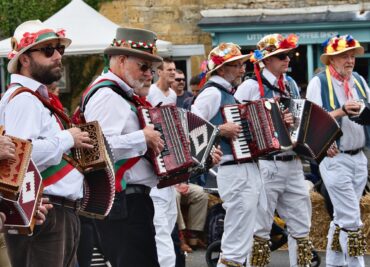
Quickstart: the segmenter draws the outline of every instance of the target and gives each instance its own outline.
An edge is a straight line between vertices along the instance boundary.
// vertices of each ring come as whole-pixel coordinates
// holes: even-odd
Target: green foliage
[[[13,35],[15,28],[21,23],[28,20],[40,19],[42,22],[54,14],[70,2],[70,0],[26,0],[0,0],[0,39],[3,39]],[[86,0],[84,1],[95,9],[98,10],[101,3],[106,2],[111,0]]]
[[[72,0],[0,0],[0,40],[7,38],[13,35],[14,31],[18,25],[25,21],[38,19],[43,21],[50,17],[61,9]],[[69,66],[68,72],[69,80],[69,86],[72,93],[61,94],[61,99],[65,107],[72,111],[78,104],[80,96],[82,92],[90,82],[92,77],[98,73],[100,73],[103,66],[101,57],[97,55],[93,56],[64,57],[64,64]],[[112,0],[83,0],[94,9],[99,10],[100,4]],[[8,60],[5,60],[5,67],[7,64]]]

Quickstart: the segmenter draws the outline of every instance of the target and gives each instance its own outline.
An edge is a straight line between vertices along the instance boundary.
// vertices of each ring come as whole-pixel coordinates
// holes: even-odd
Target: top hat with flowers
[[[131,56],[146,60],[153,62],[162,62],[162,58],[157,55],[157,51],[156,44],[157,37],[154,32],[142,29],[128,28],[118,28],[116,32],[116,36],[110,46],[103,51],[107,55],[124,55]]]
[[[17,71],[18,60],[20,55],[24,53],[29,49],[43,42],[53,40],[59,40],[60,44],[67,47],[71,44],[71,40],[65,37],[65,30],[55,30],[50,28],[46,26],[39,20],[30,20],[32,21],[27,21],[19,25],[15,30],[14,35],[11,39],[11,43],[12,51],[7,55],[10,60],[7,67],[9,73],[16,73]]]
[[[242,55],[241,51],[240,50],[241,48],[237,45],[233,43],[221,43],[221,44],[214,48],[209,54],[207,62],[207,74],[209,74],[218,69],[226,63],[227,63],[242,59],[244,61],[243,62],[249,59],[250,55]]]
[[[343,53],[347,51],[354,50],[356,56],[357,55],[364,54],[364,49],[357,40],[354,39],[351,35],[347,35],[341,36],[337,35],[326,40],[322,45],[324,48],[324,52],[320,57],[321,62],[326,65],[329,65],[329,60],[330,56],[337,55]]]
[[[285,39],[281,34],[274,33],[269,35],[264,36],[257,44],[257,50],[254,51],[251,56],[250,61],[254,63],[259,62],[267,58],[281,53],[285,53],[293,49],[297,48],[298,44],[298,39],[297,35],[293,34],[288,35]]]

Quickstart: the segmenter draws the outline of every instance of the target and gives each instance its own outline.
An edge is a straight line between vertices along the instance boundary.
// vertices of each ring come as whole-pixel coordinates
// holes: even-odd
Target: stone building
[[[304,89],[306,83],[313,76],[315,68],[320,67],[319,56],[321,52],[321,43],[330,36],[334,34],[351,34],[362,43],[367,51],[367,45],[370,41],[370,5],[369,1],[353,0],[329,0],[324,1],[318,0],[241,0],[228,3],[220,0],[146,0],[142,1],[130,0],[105,2],[101,7],[100,12],[115,23],[126,26],[150,29],[158,33],[160,39],[170,41],[178,51],[174,50],[173,56],[179,67],[186,71],[188,78],[199,72],[199,66],[211,48],[221,42],[228,41],[235,42],[242,46],[244,52],[247,53],[255,48],[255,44],[263,35],[274,32],[286,34],[295,33],[300,36],[300,46],[292,63],[292,75]],[[364,77],[369,77],[368,59],[370,54],[366,53],[358,62],[358,70]],[[198,53],[204,45],[205,55],[191,56]],[[252,68],[248,66],[248,71]]]

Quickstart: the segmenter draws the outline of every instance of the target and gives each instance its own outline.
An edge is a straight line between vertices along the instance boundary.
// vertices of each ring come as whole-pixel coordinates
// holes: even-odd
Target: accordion
[[[331,115],[321,107],[307,100],[301,99],[280,98],[280,107],[285,110],[287,107],[294,117],[294,125],[290,129],[290,134],[293,145],[293,150],[300,156],[309,160],[317,161],[318,165],[326,155],[328,149],[336,139],[342,136],[342,132],[336,120],[330,116]]]
[[[33,231],[35,220],[34,216],[38,206],[39,206],[43,190],[42,179],[39,172],[31,159],[32,143],[29,141],[14,137],[9,136],[16,147],[15,154],[15,159],[0,160],[0,211],[6,213],[6,218],[3,230],[11,234],[31,234]],[[0,126],[0,133],[3,134],[3,128]]]
[[[83,131],[88,132],[94,149],[88,149],[80,148],[72,150],[73,157],[82,169],[85,177],[84,182],[84,196],[79,213],[84,216],[92,218],[104,219],[108,214],[113,204],[115,193],[115,175],[113,163],[114,163],[113,156],[109,145],[104,136],[100,126],[96,120],[88,123],[79,125],[77,126]]]
[[[208,160],[218,136],[218,128],[192,113],[172,105],[165,105],[165,106],[149,108],[147,107],[139,107],[139,118],[142,129],[148,125],[153,125],[155,129],[161,133],[165,144],[164,148],[160,154],[156,157],[150,150],[148,155],[151,162],[153,163],[155,172],[159,178],[158,188],[162,188],[168,186],[188,180],[191,176],[198,175],[206,171],[209,165]]]
[[[235,161],[241,162],[245,162],[251,159],[291,149],[292,145],[291,141],[280,111],[279,107],[275,101],[271,99],[259,99],[259,100],[247,102],[242,104],[226,105],[222,108],[222,112],[225,122],[231,122],[241,126],[242,130],[237,139],[230,141]]]
[[[357,101],[360,103],[361,107],[359,111],[359,115],[351,116],[349,116],[349,119],[361,125],[370,125],[370,104],[362,99]]]

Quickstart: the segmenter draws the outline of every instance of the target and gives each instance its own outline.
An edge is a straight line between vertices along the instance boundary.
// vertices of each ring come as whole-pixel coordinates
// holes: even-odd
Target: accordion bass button
[[[265,105],[266,109],[271,110],[271,103],[269,101],[265,101]]]

